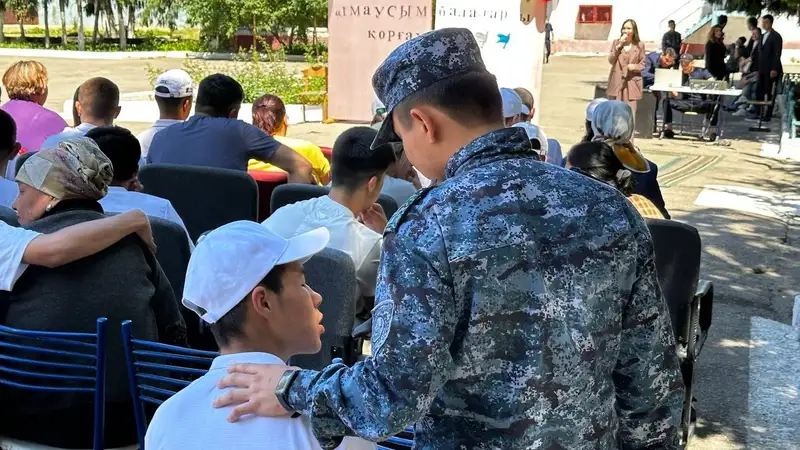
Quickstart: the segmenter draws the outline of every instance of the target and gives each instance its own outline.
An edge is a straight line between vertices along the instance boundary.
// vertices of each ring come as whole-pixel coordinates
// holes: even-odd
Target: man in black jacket
[[[781,35],[772,28],[774,17],[770,15],[764,15],[762,19],[763,36],[753,61],[757,68],[758,77],[757,100],[767,99],[772,102],[774,94],[773,91],[773,86],[780,81],[783,71],[781,60],[783,41]],[[773,105],[769,105],[763,116],[763,121],[770,121],[773,111]],[[758,116],[748,118],[758,120]]]

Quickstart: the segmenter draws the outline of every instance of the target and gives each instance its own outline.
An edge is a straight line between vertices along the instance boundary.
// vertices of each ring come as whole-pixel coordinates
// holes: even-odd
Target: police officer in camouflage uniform
[[[232,420],[244,414],[280,415],[295,411],[308,417],[322,446],[331,449],[345,433],[377,441],[416,423],[416,449],[677,449],[683,393],[669,314],[657,282],[652,241],[642,217],[618,191],[582,175],[540,162],[523,129],[503,127],[500,97],[494,77],[486,71],[472,33],[465,29],[444,29],[422,35],[399,46],[377,70],[372,83],[389,114],[373,146],[403,142],[408,159],[427,177],[440,180],[436,186],[421,191],[396,212],[386,229],[373,318],[372,356],[350,368],[336,363],[319,372],[274,366],[241,365],[221,385],[238,387],[217,400],[216,407],[237,403]]]

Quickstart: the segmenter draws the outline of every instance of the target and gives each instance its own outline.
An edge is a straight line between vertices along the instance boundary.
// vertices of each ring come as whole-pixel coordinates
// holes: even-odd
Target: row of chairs
[[[678,222],[652,219],[647,222],[654,240],[657,270],[660,284],[669,307],[672,323],[678,346],[678,353],[686,389],[681,423],[684,441],[688,440],[693,431],[696,418],[694,407],[694,367],[706,340],[712,319],[713,287],[711,283],[699,279],[701,248],[701,241],[697,229]],[[343,252],[327,249],[307,263],[307,275],[310,285],[317,287],[329,301],[322,303],[324,325],[328,331],[323,338],[323,349],[319,354],[300,357],[291,363],[310,368],[321,368],[337,357],[353,364],[359,355],[359,340],[353,337],[352,330],[355,311],[355,272],[350,259]],[[184,284],[175,282],[185,275],[185,265],[175,255],[181,252],[172,250],[171,246],[187,245],[181,229],[168,222],[155,220],[154,233],[160,249],[158,257],[174,288],[179,290]],[[12,210],[0,208],[0,218],[13,225],[16,220]],[[187,314],[187,319],[198,322],[195,316]],[[75,337],[69,334],[55,338]],[[0,366],[0,373],[7,372]]]

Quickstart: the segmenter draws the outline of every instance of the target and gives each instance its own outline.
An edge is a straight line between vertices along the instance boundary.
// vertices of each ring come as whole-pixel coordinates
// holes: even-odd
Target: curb
[[[124,52],[103,52],[41,49],[23,48],[0,48],[0,56],[32,58],[56,58],[63,59],[108,60],[149,59],[196,59],[229,61],[234,60],[239,56],[235,53],[222,53],[175,51]],[[305,57],[300,55],[286,55],[286,62],[305,62]]]

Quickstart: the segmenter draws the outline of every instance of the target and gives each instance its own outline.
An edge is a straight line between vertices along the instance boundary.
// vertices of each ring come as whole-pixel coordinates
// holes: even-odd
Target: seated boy
[[[261,418],[256,416],[233,424],[226,420],[232,408],[211,408],[213,400],[223,393],[216,387],[231,365],[240,363],[283,364],[294,355],[315,353],[321,349],[322,315],[318,309],[323,298],[304,283],[303,263],[327,246],[330,236],[326,228],[316,229],[287,240],[254,222],[240,221],[220,227],[201,239],[191,258],[187,273],[183,303],[209,324],[220,349],[221,356],[215,358],[209,372],[176,394],[159,407],[147,431],[145,448],[149,450],[195,449],[264,449],[301,450],[321,448],[314,436],[309,421],[304,417]],[[356,438],[345,438],[338,449],[375,449],[374,444]]]

